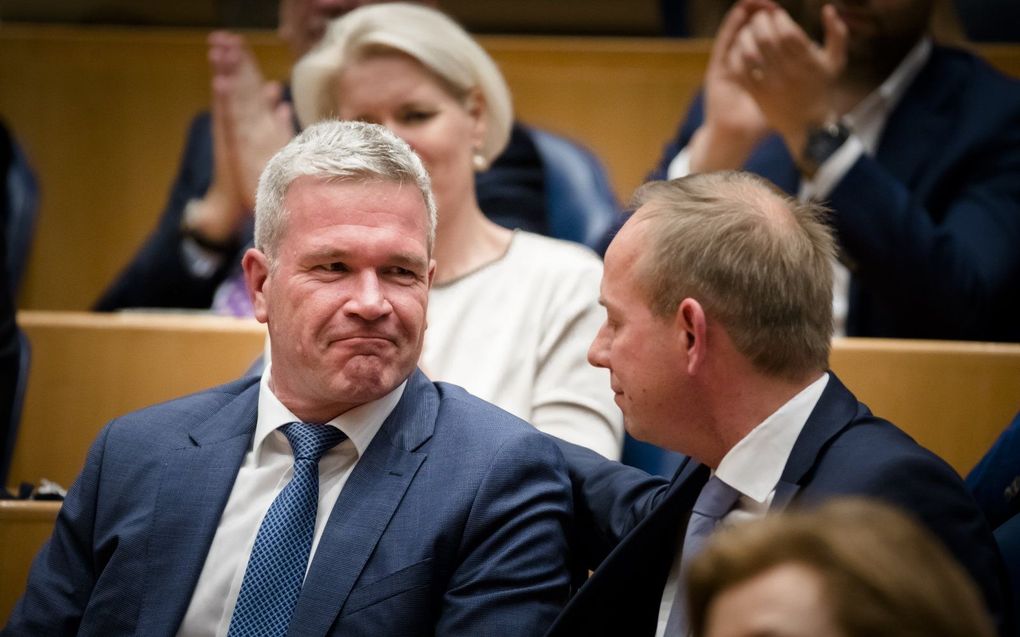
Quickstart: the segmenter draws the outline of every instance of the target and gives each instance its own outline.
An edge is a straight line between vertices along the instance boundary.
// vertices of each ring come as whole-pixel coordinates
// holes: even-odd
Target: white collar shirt
[[[257,422],[251,445],[239,470],[182,623],[177,633],[179,637],[221,637],[227,633],[243,577],[259,526],[274,499],[289,481],[293,473],[293,452],[287,439],[279,429],[282,425],[300,420],[271,392],[271,365],[264,370],[259,390]],[[346,434],[347,439],[325,453],[319,461],[319,498],[309,566],[333,507],[352,471],[401,397],[406,386],[406,381],[383,397],[344,412],[324,425],[336,427]]]
[[[731,524],[763,517],[768,510],[783,472],[796,442],[828,383],[829,374],[825,373],[798,393],[752,430],[727,452],[713,474],[741,494],[737,503],[719,524]],[[675,556],[661,599],[656,637],[663,637],[668,619],[680,580],[680,550]],[[683,533],[678,537],[678,546],[682,546]]]

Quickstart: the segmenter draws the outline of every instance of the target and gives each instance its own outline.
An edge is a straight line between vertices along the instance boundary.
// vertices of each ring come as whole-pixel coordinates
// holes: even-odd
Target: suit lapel
[[[883,131],[876,155],[878,162],[903,183],[914,185],[911,189],[915,196],[919,196],[919,180],[923,170],[930,168],[932,157],[939,157],[938,146],[945,143],[948,131],[953,125],[957,114],[955,106],[961,102],[954,96],[960,91],[965,90],[964,79],[960,74],[953,72],[954,66],[944,63],[944,53],[936,46],[928,61],[914,80],[889,118]],[[928,190],[936,184],[926,184],[923,191]],[[942,175],[941,171],[931,171],[932,175]]]
[[[138,634],[157,635],[174,633],[183,618],[238,471],[250,444],[256,421],[259,385],[256,381],[236,398],[190,432],[187,445],[169,452],[164,459],[164,467],[152,518],[147,553],[144,599],[139,617]]]
[[[437,390],[419,371],[409,379],[402,397],[356,466],[333,507],[304,583],[287,635],[324,635],[334,622],[418,470],[427,458],[427,454],[415,450],[431,437],[435,425],[439,402]]]
[[[853,422],[859,403],[853,395],[841,382],[831,370],[827,385],[796,441],[776,489],[776,493],[770,509],[780,511],[788,505],[808,481],[812,470],[826,447],[832,442],[834,438]]]

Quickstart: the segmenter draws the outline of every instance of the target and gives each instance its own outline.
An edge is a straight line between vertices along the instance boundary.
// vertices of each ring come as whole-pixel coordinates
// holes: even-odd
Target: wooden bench
[[[68,486],[79,471],[88,446],[106,421],[127,411],[227,381],[239,375],[263,348],[264,329],[255,322],[200,316],[137,314],[106,315],[25,311],[18,316],[33,345],[33,364],[24,417],[12,468],[13,478],[35,482],[43,476]],[[830,363],[837,374],[877,414],[893,421],[964,474],[973,466],[1020,406],[1020,345],[836,338]],[[0,618],[5,618],[21,591],[30,562],[52,527],[58,506],[48,503],[0,503]]]
[[[1020,345],[958,342],[884,339],[843,338],[835,340],[830,361],[832,369],[855,394],[876,414],[898,425],[924,446],[938,454],[963,475],[973,467],[1020,408]]]
[[[32,345],[32,363],[22,419],[8,482],[28,481],[36,485],[43,477],[68,487],[82,466],[89,445],[106,422],[127,412],[239,378],[262,351],[266,329],[256,321],[207,316],[136,313],[106,314],[24,311],[17,316]]]
[[[19,305],[23,308],[77,310],[88,308],[153,228],[171,186],[189,118],[208,104],[208,76],[204,30],[46,26],[5,23],[0,31],[0,112],[21,140],[40,176],[43,195],[38,235]],[[478,38],[499,63],[514,93],[517,113],[522,120],[575,138],[591,147],[606,163],[619,196],[626,199],[657,161],[666,140],[670,139],[704,73],[709,41],[582,37],[487,36]],[[286,78],[290,64],[289,54],[271,33],[257,32],[248,35],[269,77]],[[995,45],[980,49],[996,66],[1020,76],[1020,47]]]
[[[52,531],[55,520],[60,507],[60,502],[28,501],[0,501],[0,626],[6,623],[12,609],[24,590],[28,574],[32,561]]]
[[[67,487],[80,470],[88,445],[106,422],[123,413],[234,379],[240,375],[263,349],[265,328],[254,321],[190,315],[132,314],[102,314],[24,311],[18,317],[32,344],[33,357],[23,420],[15,450],[9,482],[53,480]],[[835,340],[830,364],[838,375],[877,414],[897,424],[964,474],[973,466],[1020,407],[1020,345],[978,343],[845,338]]]

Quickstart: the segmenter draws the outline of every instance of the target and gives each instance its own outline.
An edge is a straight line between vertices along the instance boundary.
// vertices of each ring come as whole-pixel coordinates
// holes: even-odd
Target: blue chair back
[[[31,347],[27,336],[19,328],[18,332],[19,356],[18,365],[12,402],[10,406],[9,417],[7,429],[3,434],[3,440],[0,440],[0,489],[6,487],[19,427],[27,385],[31,356]]]
[[[550,236],[582,243],[594,249],[601,243],[603,237],[620,214],[618,203],[605,170],[598,158],[586,148],[566,138],[547,131],[530,128],[531,136],[543,163]]]
[[[641,469],[650,474],[660,475],[667,478],[672,478],[679,466],[686,456],[634,438],[628,432],[625,436],[621,460],[623,464]]]

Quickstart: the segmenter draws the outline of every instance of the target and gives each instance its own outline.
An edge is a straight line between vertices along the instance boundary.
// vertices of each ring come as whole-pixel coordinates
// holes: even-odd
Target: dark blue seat
[[[9,138],[9,162],[6,175],[6,209],[8,217],[6,222],[7,248],[7,272],[12,295],[15,299],[22,283],[35,232],[39,193],[37,180],[23,152],[14,139]]]
[[[633,438],[628,432],[625,436],[621,460],[621,463],[641,469],[649,473],[663,476],[668,478],[672,478],[677,469],[686,456]]]
[[[1020,412],[1018,412],[993,445],[966,477],[967,485],[994,530],[1006,521],[1020,514]]]
[[[594,249],[620,213],[618,203],[602,163],[590,150],[571,140],[547,131],[531,128],[531,136],[542,160],[544,173],[549,231],[551,236],[584,244]]]
[[[15,317],[16,297],[22,282],[35,230],[38,199],[38,184],[23,152],[4,126],[0,125],[0,171],[5,181],[0,197],[0,221],[2,225],[0,252],[0,285],[4,286],[0,303],[0,360],[0,451],[0,487],[6,486],[21,416],[29,371],[31,351],[27,336],[17,328]]]

